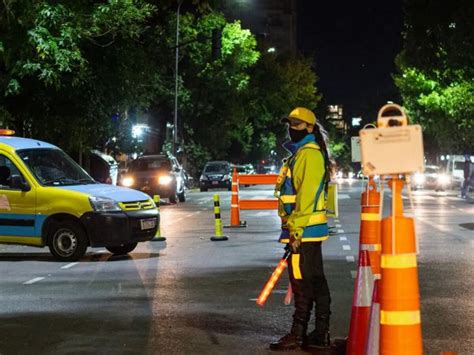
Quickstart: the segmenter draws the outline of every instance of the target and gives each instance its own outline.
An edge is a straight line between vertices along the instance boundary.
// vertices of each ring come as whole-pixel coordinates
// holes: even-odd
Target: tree
[[[472,118],[474,114],[474,83],[472,79],[474,75],[474,45],[472,41],[474,30],[472,19],[474,15],[474,7],[471,1],[463,0],[452,3],[440,0],[433,1],[419,0],[407,0],[405,6],[406,17],[405,21],[404,48],[395,61],[400,72],[395,76],[395,82],[401,93],[404,103],[412,120],[420,123],[434,144],[429,149],[438,152],[461,153],[472,146],[474,139],[474,127]]]

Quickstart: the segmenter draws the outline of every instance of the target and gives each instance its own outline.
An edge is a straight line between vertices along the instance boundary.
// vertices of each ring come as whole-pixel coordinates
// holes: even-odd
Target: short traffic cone
[[[375,280],[373,292],[371,309],[369,325],[368,334],[366,344],[366,355],[379,355],[380,327],[380,302],[378,289],[380,280]]]
[[[150,240],[154,242],[161,241],[165,241],[166,239],[165,237],[161,235],[160,227],[161,223],[160,204],[160,196],[158,195],[154,195],[153,198],[158,211],[159,217],[159,221],[157,230],[155,235],[153,239]]]
[[[365,190],[361,195],[361,212],[360,235],[360,241],[359,250],[367,250],[368,252],[373,274],[375,279],[380,279],[381,272],[380,267],[381,245],[381,231],[380,200],[380,192],[377,191],[377,186],[373,176],[370,176]]]
[[[239,185],[238,176],[236,168],[234,168],[232,177],[231,206],[231,212],[230,225],[224,227],[227,228],[242,228],[246,227],[246,223],[241,221],[240,220],[240,216],[239,193]]]
[[[417,263],[416,254],[417,250],[413,219],[405,217],[403,213],[402,191],[404,184],[403,180],[393,177],[390,182],[393,198],[393,205],[392,216],[387,217],[382,220],[382,246],[380,294],[380,354],[400,355],[405,354],[417,355],[423,353]]]
[[[365,249],[359,252],[359,266],[355,283],[351,317],[349,335],[347,345],[346,354],[359,355],[364,353],[369,322],[374,277],[373,276],[368,253]]]
[[[215,236],[209,238],[213,241],[222,241],[229,240],[227,236],[223,235],[221,218],[220,209],[220,202],[219,195],[215,194],[214,197],[214,205],[215,225]]]

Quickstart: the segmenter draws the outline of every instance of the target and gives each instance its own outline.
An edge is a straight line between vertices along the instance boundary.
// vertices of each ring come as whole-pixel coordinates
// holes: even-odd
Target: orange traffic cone
[[[231,208],[231,212],[230,225],[223,227],[228,228],[241,228],[246,227],[246,223],[240,221],[240,216],[239,193],[239,185],[238,176],[236,168],[234,168],[232,177]]]
[[[379,288],[379,280],[375,280],[374,285],[372,300],[370,319],[369,323],[368,334],[366,344],[366,355],[379,355],[380,327],[380,304],[378,288]]]
[[[417,251],[413,219],[403,216],[403,205],[401,193],[404,185],[403,181],[394,176],[390,182],[393,197],[392,206],[392,216],[382,219],[382,245],[381,268],[380,297],[380,354],[409,354],[413,355],[422,354],[422,339],[417,264],[416,255]]]
[[[347,345],[346,354],[350,354],[359,355],[364,353],[369,322],[374,279],[371,268],[368,253],[366,250],[359,251],[359,266],[355,283],[349,334]]]
[[[373,176],[370,176],[366,189],[361,195],[361,212],[360,235],[360,241],[359,250],[368,250],[370,262],[375,279],[380,279],[381,272],[380,267],[381,245],[381,235],[380,200],[380,194],[377,190],[377,185],[374,180]]]

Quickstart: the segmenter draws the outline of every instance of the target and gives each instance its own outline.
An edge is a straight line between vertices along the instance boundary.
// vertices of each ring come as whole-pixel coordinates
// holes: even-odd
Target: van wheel
[[[129,244],[125,244],[120,246],[106,247],[106,249],[115,255],[122,255],[127,254],[135,249],[138,243],[133,243]]]
[[[169,197],[169,202],[173,204],[177,202],[177,195],[176,190],[172,192],[171,193]]]
[[[54,225],[49,235],[49,240],[48,244],[50,251],[55,258],[60,261],[77,261],[84,255],[88,246],[88,240],[85,232],[82,227],[77,222],[71,221],[63,221]]]
[[[185,202],[186,200],[186,195],[184,187],[183,190],[180,194],[179,192],[178,196],[179,202]]]

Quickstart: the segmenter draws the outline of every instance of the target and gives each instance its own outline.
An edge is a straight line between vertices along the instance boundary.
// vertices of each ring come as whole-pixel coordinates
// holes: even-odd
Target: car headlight
[[[437,178],[438,183],[442,185],[446,185],[450,183],[451,181],[450,177],[448,175],[444,174],[439,174]]]
[[[230,176],[228,175],[224,175],[222,179],[224,181],[226,181],[230,179]]]
[[[205,175],[201,175],[200,178],[201,181],[207,181],[208,179],[209,178]]]
[[[121,211],[121,209],[116,201],[112,199],[105,197],[90,196],[89,198],[91,205],[94,210],[95,211],[100,212],[104,212]]]
[[[418,173],[414,175],[413,179],[416,185],[417,184],[423,184],[425,182],[425,178],[424,174]]]
[[[134,183],[134,179],[131,177],[126,177],[122,179],[121,184],[123,186],[127,187],[131,187]]]
[[[168,175],[164,175],[166,176],[159,176],[158,181],[159,184],[162,185],[167,185],[171,183],[172,181],[172,177]]]

